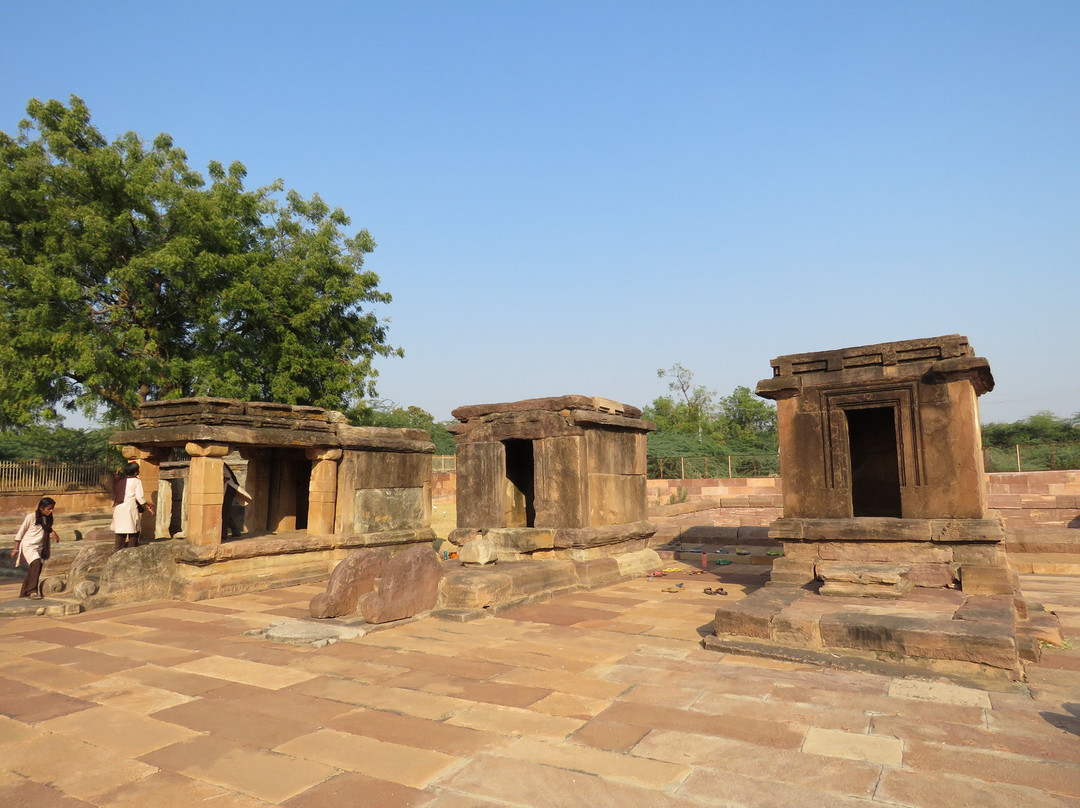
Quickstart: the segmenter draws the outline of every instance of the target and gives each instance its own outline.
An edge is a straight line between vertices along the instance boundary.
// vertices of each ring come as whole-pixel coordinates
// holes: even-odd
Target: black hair
[[[41,498],[38,504],[35,514],[35,523],[43,528],[47,534],[51,531],[53,519],[53,514],[46,515],[41,512],[47,508],[55,505],[55,500],[47,496]]]

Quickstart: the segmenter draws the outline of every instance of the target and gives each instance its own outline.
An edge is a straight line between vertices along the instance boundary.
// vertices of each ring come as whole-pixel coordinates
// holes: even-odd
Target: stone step
[[[1080,553],[1080,529],[1070,528],[1014,528],[1006,531],[1006,545],[1008,552],[1027,553]]]
[[[1080,552],[1070,553],[1018,553],[1008,552],[1007,556],[1010,567],[1019,573],[1027,573],[1051,575],[1071,575],[1080,576]]]
[[[675,548],[674,556],[677,560],[700,568],[703,552],[706,556],[708,569],[748,565],[760,566],[770,568],[774,559],[780,556],[769,556],[767,552],[778,552],[771,547],[751,546],[726,547],[704,546],[688,548],[689,547]],[[718,563],[727,560],[730,564]],[[736,550],[743,550],[748,552],[740,553]]]

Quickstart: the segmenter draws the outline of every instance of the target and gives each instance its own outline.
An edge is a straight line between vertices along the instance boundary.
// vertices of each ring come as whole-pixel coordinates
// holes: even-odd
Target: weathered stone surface
[[[858,649],[934,659],[958,660],[1012,670],[1018,667],[1017,649],[1012,628],[1001,624],[958,620],[938,620],[892,615],[841,612],[822,616],[819,624],[823,646]]]
[[[486,531],[485,537],[493,542],[499,552],[528,553],[540,550],[548,550],[554,548],[554,533],[548,529],[526,528],[505,528]]]
[[[828,581],[822,584],[819,590],[819,594],[825,596],[900,599],[912,589],[913,585],[910,581],[905,579],[896,584],[880,583],[863,583],[844,581]]]
[[[771,624],[773,619],[786,607],[808,594],[804,590],[776,587],[766,587],[755,592],[738,602],[722,605],[717,611],[713,622],[714,632],[718,635],[728,634],[766,639],[771,637]]]
[[[459,559],[462,564],[469,566],[481,566],[495,563],[498,559],[499,549],[495,541],[485,536],[470,540],[461,545],[459,552]]]
[[[899,585],[904,579],[911,568],[907,565],[900,564],[872,563],[821,562],[816,565],[816,571],[819,577],[828,582],[832,581],[865,584]]]
[[[773,561],[770,582],[781,585],[803,586],[816,579],[814,558],[798,557],[789,557],[785,553],[784,557],[777,558]]]
[[[965,620],[973,622],[987,621],[1010,626],[1014,624],[1016,616],[1013,598],[1009,595],[969,595],[965,592],[966,597],[963,603],[953,616],[953,620]]]
[[[99,592],[94,598],[112,603],[170,598],[172,581],[176,571],[175,557],[180,543],[175,541],[159,541],[150,544],[121,550],[111,555],[100,573]]]
[[[407,488],[359,488],[355,490],[355,506],[352,529],[356,533],[367,533],[394,530],[416,529],[422,526],[425,512],[424,491],[421,487]]]
[[[1013,591],[1013,582],[1007,568],[972,564],[963,564],[960,569],[961,579],[961,587],[966,594],[973,595],[1011,595]]]
[[[951,548],[924,543],[859,541],[846,543],[822,542],[816,544],[818,556],[823,560],[854,562],[928,563],[948,563],[953,560]]]
[[[912,563],[907,576],[914,586],[927,588],[950,587],[955,585],[959,582],[958,565],[946,563]]]
[[[502,603],[510,601],[513,588],[513,578],[502,567],[485,569],[482,577],[474,574],[475,568],[461,568],[449,571],[445,574],[440,585],[438,605],[445,609],[460,609],[467,610],[484,609]]]
[[[375,582],[375,591],[361,596],[359,603],[359,610],[367,623],[383,623],[407,618],[431,610],[437,602],[442,569],[433,550],[429,547],[419,545],[395,553],[388,561],[382,573]]]
[[[326,591],[315,596],[310,602],[309,611],[313,618],[331,618],[352,615],[359,611],[358,603],[361,597],[374,589],[375,581],[385,570],[390,555],[387,550],[366,549],[352,552],[336,566],[330,576]]]

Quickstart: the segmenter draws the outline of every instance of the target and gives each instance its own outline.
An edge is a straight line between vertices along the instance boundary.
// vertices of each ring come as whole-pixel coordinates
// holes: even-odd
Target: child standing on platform
[[[16,534],[15,541],[11,554],[15,559],[16,567],[22,560],[29,564],[29,569],[20,592],[20,596],[40,600],[42,596],[38,590],[43,561],[50,557],[50,541],[59,539],[52,527],[55,502],[51,497],[42,497],[36,511],[27,515]]]

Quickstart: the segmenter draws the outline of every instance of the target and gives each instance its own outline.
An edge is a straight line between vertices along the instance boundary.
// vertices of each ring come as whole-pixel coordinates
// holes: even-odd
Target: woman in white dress
[[[146,500],[142,483],[138,477],[140,465],[130,461],[116,476],[114,484],[112,531],[115,535],[115,551],[129,547],[137,547],[140,528],[140,514],[144,510],[153,516],[154,512],[153,504]]]
[[[16,533],[14,546],[11,552],[16,566],[24,561],[30,566],[22,586],[19,596],[40,599],[41,595],[38,591],[38,584],[43,563],[50,556],[50,540],[59,541],[58,536],[52,528],[55,502],[51,497],[42,497],[35,512],[27,515]]]

